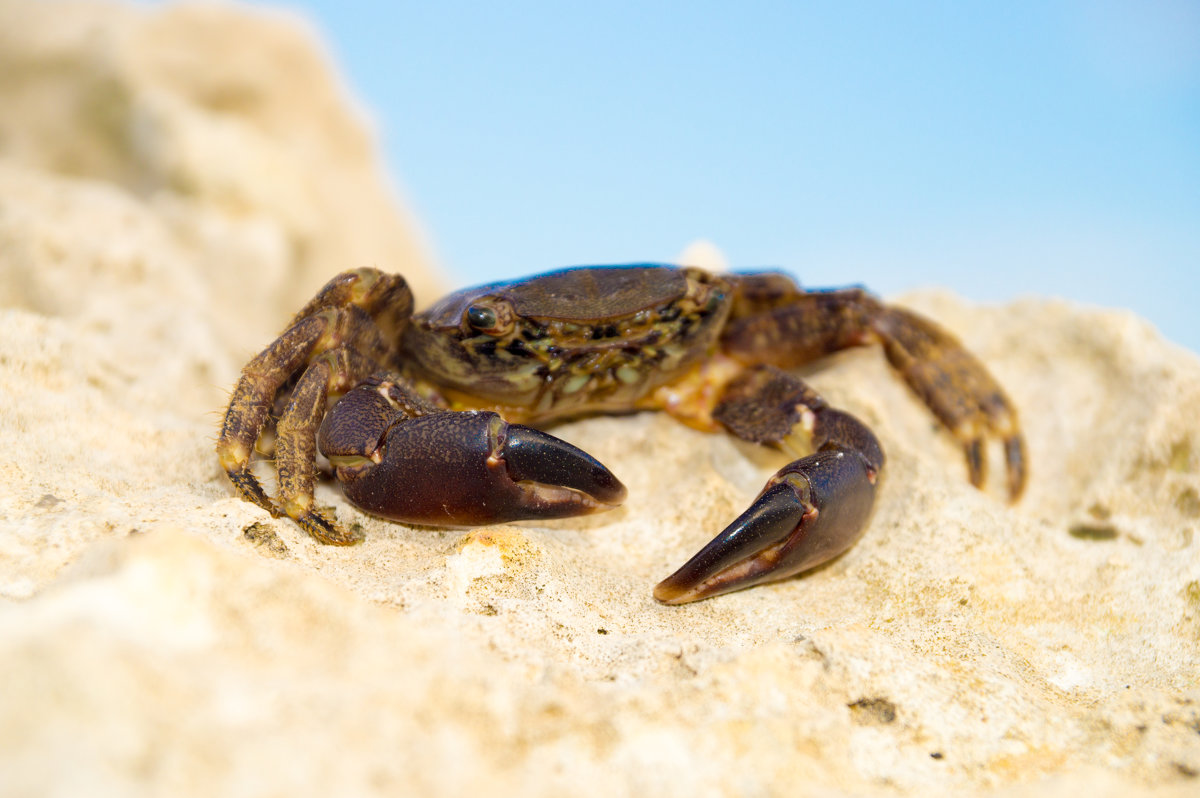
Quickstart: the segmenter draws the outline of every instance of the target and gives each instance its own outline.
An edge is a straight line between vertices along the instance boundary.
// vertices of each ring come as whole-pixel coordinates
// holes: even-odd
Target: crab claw
[[[336,407],[321,430],[321,449],[333,465],[347,499],[371,514],[399,521],[440,526],[474,526],[520,520],[556,518],[590,513],[615,507],[625,498],[626,490],[616,477],[591,455],[551,435],[521,425],[509,425],[496,412],[437,412],[412,418],[396,412],[388,417],[370,411],[370,390],[347,405],[353,418],[339,417]]]
[[[828,449],[790,463],[774,475],[754,503],[738,518],[653,591],[656,599],[666,604],[682,604],[767,582],[783,579],[822,564],[849,549],[863,533],[874,502],[876,472],[858,452],[845,449]]]

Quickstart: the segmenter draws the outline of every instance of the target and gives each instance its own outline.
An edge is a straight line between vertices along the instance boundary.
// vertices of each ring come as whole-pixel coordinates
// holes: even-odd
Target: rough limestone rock
[[[805,374],[822,393],[874,426],[891,458],[869,534],[843,558],[802,578],[674,609],[655,604],[649,589],[743,508],[778,462],[775,455],[650,414],[575,422],[556,431],[607,462],[631,489],[624,508],[581,520],[451,531],[408,528],[362,516],[325,485],[318,496],[368,535],[362,546],[333,550],[234,497],[211,451],[220,410],[239,369],[318,285],[339,269],[372,264],[405,272],[428,301],[440,287],[380,170],[372,139],[307,29],[287,17],[225,6],[144,7],[0,1],[0,494],[0,795],[864,795],[1197,795],[1200,780],[1200,362],[1131,315],[1033,298],[1002,307],[975,306],[940,292],[900,300],[946,324],[989,364],[1023,412],[1033,478],[1018,506],[967,485],[961,454],[873,350],[850,351]]]

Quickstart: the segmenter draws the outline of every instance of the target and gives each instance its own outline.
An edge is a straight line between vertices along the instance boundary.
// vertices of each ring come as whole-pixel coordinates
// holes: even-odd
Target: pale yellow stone
[[[1032,478],[1020,505],[967,486],[962,455],[872,349],[845,353],[809,376],[818,390],[875,427],[890,458],[870,531],[848,555],[807,577],[679,608],[655,604],[649,590],[744,507],[778,463],[778,456],[650,414],[583,421],[556,430],[609,464],[631,489],[623,508],[581,519],[454,532],[410,528],[362,516],[324,484],[317,498],[367,534],[361,547],[327,548],[234,496],[212,452],[218,416],[239,369],[314,288],[338,270],[367,264],[404,271],[427,299],[439,290],[406,218],[383,183],[374,147],[308,31],[286,17],[227,6],[137,7],[0,1],[0,586],[0,796],[30,795],[818,795],[1189,796],[1200,789],[1200,362],[1130,314],[1038,299],[982,308],[938,292],[903,298],[958,333],[1012,393],[1027,431]]]

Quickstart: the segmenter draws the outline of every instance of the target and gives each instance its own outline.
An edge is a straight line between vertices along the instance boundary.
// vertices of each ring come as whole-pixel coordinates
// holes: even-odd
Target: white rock
[[[674,609],[655,604],[649,589],[746,505],[773,463],[742,446],[686,429],[662,415],[591,419],[557,429],[611,466],[632,490],[624,508],[585,519],[464,531],[417,530],[364,517],[324,485],[319,498],[365,528],[364,545],[332,550],[234,497],[211,452],[220,411],[238,370],[319,284],[340,269],[369,264],[404,272],[428,300],[441,288],[381,172],[369,131],[347,102],[312,34],[289,17],[220,5],[155,7],[0,1],[0,487],[0,795],[629,795],[815,794],[1194,795],[1200,787],[1200,362],[1128,314],[1031,299],[1003,307],[974,307],[946,294],[915,294],[904,301],[949,326],[994,370],[1022,411],[1034,477],[1020,505],[967,486],[960,452],[871,349],[845,353],[809,376],[817,389],[875,427],[891,458],[870,532],[848,555],[807,577]]]

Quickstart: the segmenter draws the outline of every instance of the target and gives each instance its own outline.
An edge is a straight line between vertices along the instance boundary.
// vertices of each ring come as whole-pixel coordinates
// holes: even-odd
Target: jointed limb
[[[226,410],[216,448],[221,465],[241,496],[277,516],[287,513],[322,541],[345,543],[354,541],[312,506],[313,464],[315,457],[315,435],[329,397],[340,394],[377,369],[392,365],[394,356],[388,335],[404,325],[412,308],[411,294],[401,278],[366,269],[343,273],[329,282],[302,310],[283,333],[244,368]],[[268,426],[276,398],[292,380],[297,380],[278,423],[276,449],[280,491],[278,502],[270,498],[251,470],[252,455],[259,437]]]
[[[981,487],[986,477],[985,442],[990,435],[1002,440],[1007,463],[1007,486],[1011,500],[1018,498],[1027,480],[1024,446],[1015,407],[980,361],[962,346],[958,339],[932,321],[910,311],[889,306],[859,288],[805,292],[774,274],[769,282],[760,276],[749,277],[752,301],[741,302],[743,314],[732,317],[721,339],[725,352],[746,364],[769,364],[790,369],[844,348],[880,342],[891,365],[961,444],[967,460],[970,482]]]
[[[667,603],[682,603],[789,577],[827,561],[847,550],[863,533],[873,505],[876,481],[885,457],[874,435],[857,418],[833,408],[801,380],[772,366],[759,366],[730,381],[712,416],[732,433],[746,440],[777,446],[800,456],[775,474],[749,509],[654,590],[656,598]]]

